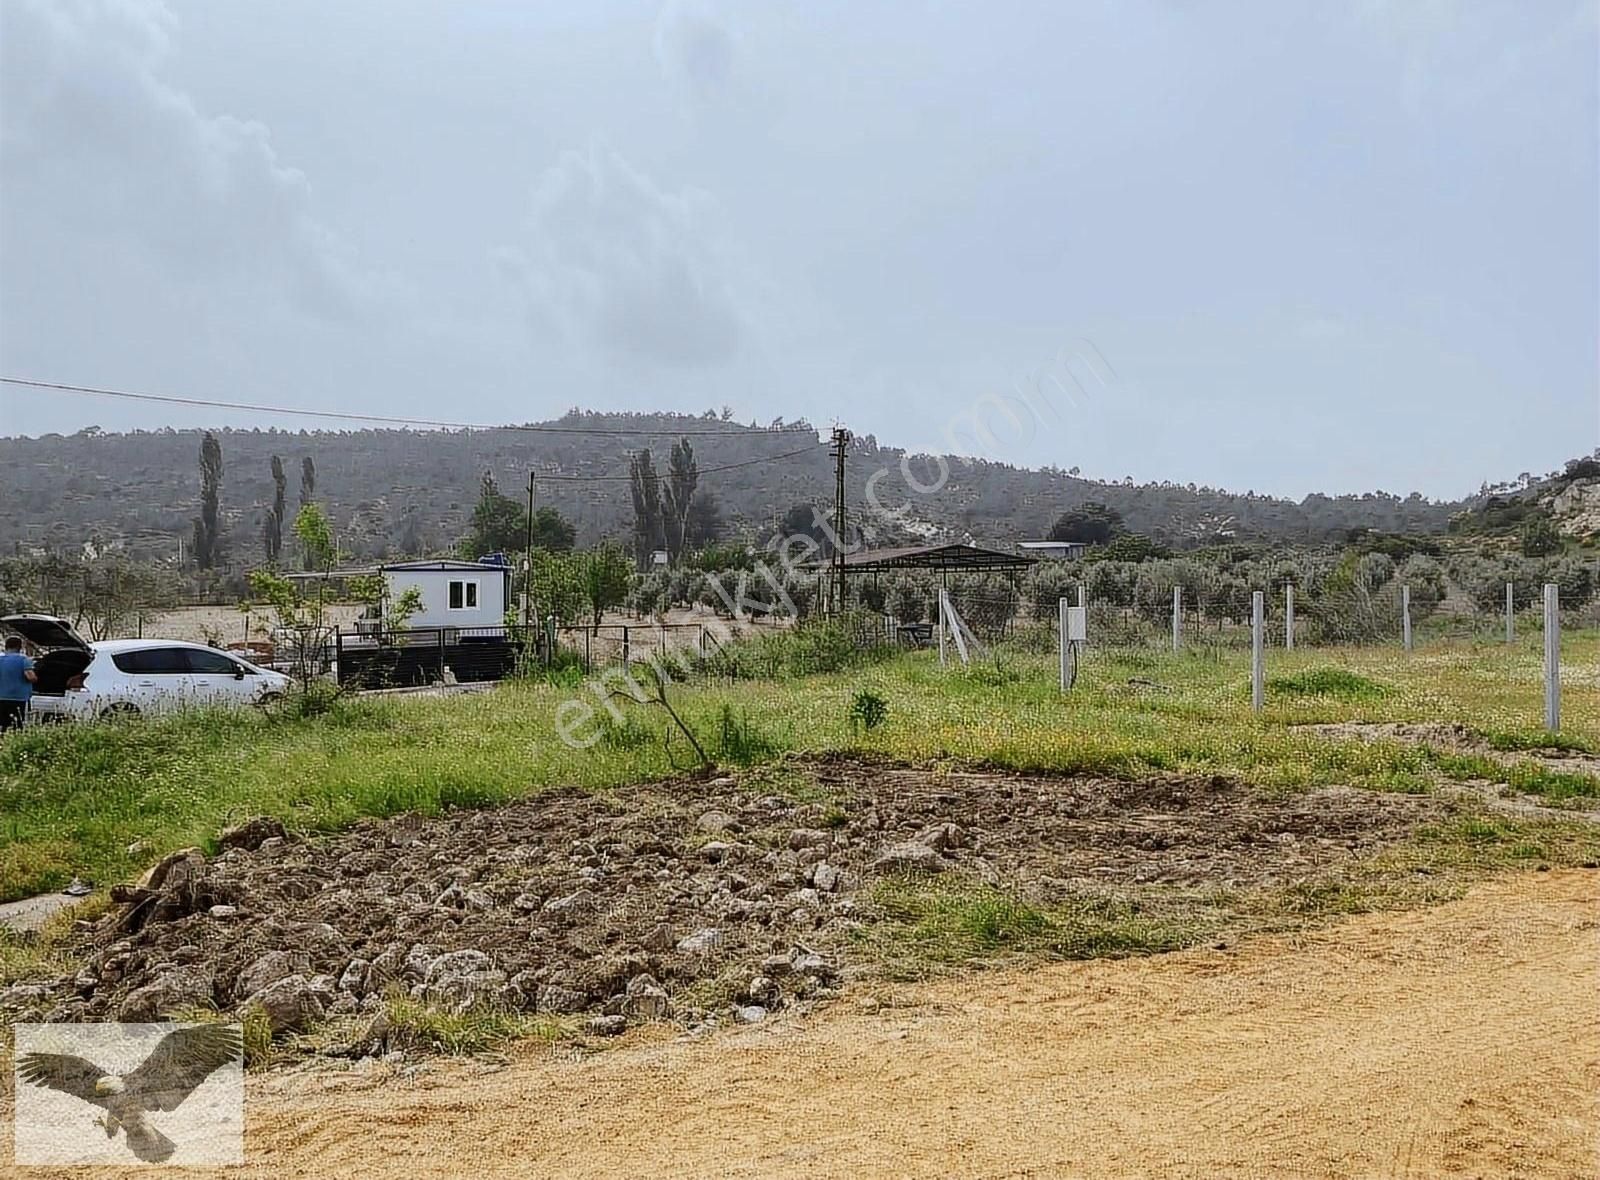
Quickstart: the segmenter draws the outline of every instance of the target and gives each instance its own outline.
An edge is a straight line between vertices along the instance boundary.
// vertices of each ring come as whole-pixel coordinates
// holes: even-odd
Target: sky
[[[972,3],[434,0],[7,0],[0,8],[0,374],[200,398],[486,423],[548,419],[571,408],[700,411],[729,406],[740,421],[838,423],[883,443],[1124,477],[1287,494],[1376,490],[1454,498],[1525,471],[1542,472],[1600,445],[1600,25],[1594,0],[1358,0],[1318,3],[1133,0]],[[294,425],[293,419],[128,403],[0,385],[0,434],[189,425]]]

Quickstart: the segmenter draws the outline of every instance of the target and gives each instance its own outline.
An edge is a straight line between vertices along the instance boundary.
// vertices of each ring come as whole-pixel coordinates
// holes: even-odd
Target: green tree
[[[200,515],[194,519],[194,549],[197,566],[202,570],[212,570],[215,566],[219,553],[220,487],[223,474],[223,464],[220,444],[212,432],[207,431],[202,440],[199,455],[201,482],[201,504]]]
[[[316,471],[313,459],[309,455],[302,458],[299,502],[302,510],[314,503],[316,484]],[[311,557],[308,553],[303,553],[303,568],[308,571],[314,568]]]
[[[1105,544],[1126,531],[1122,516],[1116,510],[1096,501],[1087,501],[1081,505],[1062,513],[1051,528],[1048,539],[1055,541],[1074,541],[1089,544]]]
[[[686,549],[699,550],[711,545],[722,538],[725,526],[720,506],[716,498],[707,490],[696,493],[691,502],[685,523],[684,545]]]
[[[559,625],[572,625],[585,616],[588,601],[581,564],[582,556],[535,549],[531,558],[531,585],[535,614],[539,619],[552,614]]]
[[[559,552],[571,551],[576,539],[576,526],[551,506],[541,506],[534,512],[532,526],[533,548]],[[517,548],[521,548],[525,538],[518,541]]]
[[[596,629],[601,624],[605,611],[621,605],[626,601],[632,585],[633,569],[626,554],[620,547],[608,542],[583,555],[583,587],[588,609]]]
[[[1520,528],[1520,544],[1523,555],[1527,557],[1542,557],[1559,553],[1563,547],[1563,540],[1560,532],[1553,520],[1547,515],[1543,513],[1529,517]]]
[[[470,532],[463,546],[464,556],[474,559],[493,552],[519,551],[524,547],[527,517],[524,505],[500,491],[492,474],[485,470],[480,483],[480,494],[470,519]]]
[[[302,506],[295,520],[294,531],[301,548],[307,570],[329,571],[337,560],[331,520],[319,504],[311,502]]]
[[[480,495],[470,520],[471,531],[462,545],[463,554],[470,559],[494,552],[521,552],[528,543],[528,517],[525,503],[501,492],[491,473],[485,471],[480,484]],[[542,506],[534,512],[532,520],[532,542],[535,549],[563,552],[572,550],[576,537],[576,527],[552,506]]]
[[[664,546],[664,509],[660,478],[655,470],[651,453],[647,447],[630,456],[630,491],[634,513],[633,544],[636,563],[639,568],[644,568],[652,551]]]
[[[676,565],[684,548],[687,521],[699,481],[699,470],[692,448],[687,438],[682,438],[671,447],[667,476],[662,498],[662,509],[665,520],[665,530],[670,562]]]
[[[263,530],[264,554],[268,565],[277,564],[281,553],[283,525],[286,512],[286,476],[282,459],[274,454],[269,462],[274,486],[274,501],[266,516]]]

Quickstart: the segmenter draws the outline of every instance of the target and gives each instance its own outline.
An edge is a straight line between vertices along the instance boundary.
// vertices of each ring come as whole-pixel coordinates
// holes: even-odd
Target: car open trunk
[[[65,693],[72,678],[83,674],[95,656],[88,645],[66,620],[49,615],[11,615],[0,618],[0,629],[17,634],[44,653],[36,659],[34,668],[37,678],[34,688],[35,695],[59,696]]]
[[[93,651],[78,649],[64,648],[46,653],[36,659],[34,668],[37,678],[33,688],[34,695],[59,696],[65,693],[72,679],[84,673],[94,658]]]

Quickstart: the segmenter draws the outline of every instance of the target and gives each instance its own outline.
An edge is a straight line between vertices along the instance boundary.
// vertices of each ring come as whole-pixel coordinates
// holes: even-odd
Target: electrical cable
[[[800,426],[757,428],[738,427],[715,429],[693,428],[668,428],[570,427],[530,424],[490,424],[299,408],[135,392],[117,389],[84,386],[5,376],[0,376],[0,383],[54,392],[64,392],[135,401],[358,422],[443,429],[482,430],[507,430],[536,433],[626,437],[642,435],[709,437],[749,437],[754,434],[777,434],[816,433],[811,428]]]

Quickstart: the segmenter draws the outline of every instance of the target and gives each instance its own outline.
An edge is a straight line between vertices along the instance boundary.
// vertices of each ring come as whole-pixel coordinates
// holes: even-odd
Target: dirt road
[[[722,1034],[700,1043],[638,1041],[585,1059],[532,1055],[496,1072],[457,1063],[413,1079],[280,1073],[252,1084],[247,1173],[264,1176],[610,1177],[1505,1176],[1591,1177],[1600,1174],[1600,872],[1574,871],[1504,877],[1434,910],[1355,919],[1309,936],[1253,940],[1237,948],[1001,973],[847,998],[813,1021]]]

